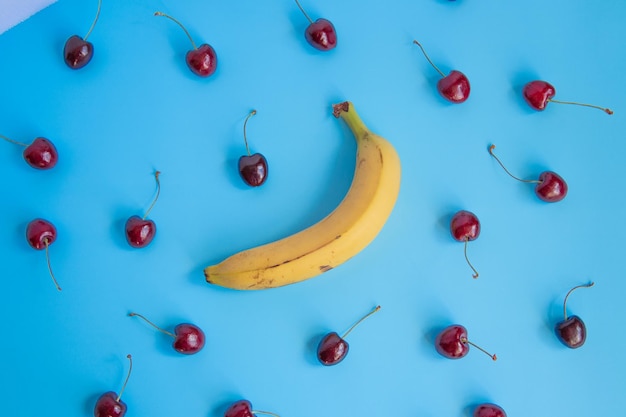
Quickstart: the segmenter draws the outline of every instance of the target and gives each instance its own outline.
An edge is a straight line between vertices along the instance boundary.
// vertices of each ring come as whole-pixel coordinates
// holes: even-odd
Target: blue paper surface
[[[619,326],[626,311],[623,259],[626,248],[620,229],[626,198],[624,191],[625,71],[626,3],[553,1],[333,1],[301,2],[312,19],[328,18],[338,30],[338,47],[327,53],[314,50],[303,38],[307,21],[294,2],[104,1],[100,18],[89,38],[95,49],[93,60],[82,70],[70,70],[62,60],[63,43],[71,35],[85,36],[95,14],[96,1],[62,0],[0,36],[0,134],[26,143],[41,135],[56,143],[59,164],[50,171],[35,171],[23,161],[20,147],[0,140],[0,218],[2,281],[0,316],[4,318],[0,373],[5,416],[63,415],[69,417],[92,415],[96,398],[105,391],[119,391],[128,370],[127,354],[133,354],[133,372],[122,398],[130,416],[222,416],[229,403],[242,398],[281,416],[468,416],[478,402],[495,402],[511,416],[531,415],[580,417],[619,414],[626,406],[626,363],[620,349],[626,339]],[[367,125],[393,143],[402,159],[403,177],[398,203],[383,230],[370,246],[345,264],[309,281],[276,289],[247,293],[207,285],[202,269],[234,253],[296,232],[328,215],[347,192],[355,165],[353,136],[340,119],[333,118],[331,105],[350,99]],[[378,303],[383,308],[349,335],[350,353],[340,365],[325,368],[315,360],[315,346],[324,332],[342,332]],[[534,195],[533,186],[510,179],[488,152],[490,143],[512,173],[531,179],[548,169],[559,173],[569,184],[569,194],[561,203],[545,204]],[[432,342],[437,331],[453,322],[466,326],[471,340],[499,356],[495,363],[473,347],[463,359],[449,360],[437,354]],[[194,322],[206,332],[206,347],[193,357],[176,354],[168,337],[127,313],[135,310],[170,331],[180,322]],[[183,61],[191,44],[175,23],[153,15],[158,9],[182,21],[197,44],[210,43],[218,54],[218,71],[208,79],[197,78]],[[567,313],[580,315],[588,327],[586,345],[574,351],[559,344],[552,327],[563,315],[563,298],[571,287],[593,281],[597,285],[571,294]],[[412,40],[418,39],[443,73],[457,68],[468,76],[473,90],[465,104],[449,104],[438,95],[435,85],[439,77]],[[124,238],[124,220],[145,213],[155,194],[154,170],[160,170],[161,194],[149,217],[157,223],[157,237],[147,249],[130,249]],[[252,108],[259,112],[246,125],[251,152],[263,152],[269,163],[269,178],[261,188],[247,188],[237,174],[237,159],[244,154],[243,121]],[[521,97],[522,85],[537,78],[551,82],[558,99],[612,107],[613,117],[595,109],[550,103],[544,112],[533,111]],[[468,255],[481,276],[474,280],[463,256],[463,244],[453,240],[447,227],[452,215],[460,209],[473,211],[481,220],[482,235],[468,245]],[[33,250],[25,240],[26,224],[40,216],[56,225],[59,237],[49,248],[51,265],[63,291],[56,291],[48,273],[45,252]]]

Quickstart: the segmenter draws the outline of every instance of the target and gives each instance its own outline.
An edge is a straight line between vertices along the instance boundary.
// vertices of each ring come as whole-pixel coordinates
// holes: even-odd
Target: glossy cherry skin
[[[308,25],[305,31],[305,37],[308,43],[318,50],[327,51],[334,49],[337,44],[337,35],[333,24],[325,18],[321,18]]]
[[[572,315],[565,320],[557,323],[555,327],[555,331],[558,339],[566,346],[573,349],[578,348],[584,344],[586,339],[586,327],[583,321],[577,315]]]
[[[568,190],[568,186],[562,177],[551,171],[545,171],[540,174],[539,180],[540,182],[536,185],[535,190],[536,195],[542,200],[548,202],[558,202],[566,197]]]
[[[94,413],[94,417],[123,417],[127,411],[127,407],[125,403],[120,400],[117,400],[117,393],[110,391],[101,395],[98,399],[95,406]]]
[[[192,324],[187,323],[183,323],[176,326],[174,331],[175,337],[175,341],[173,342],[173,346],[176,351],[180,353],[190,355],[198,352],[205,346],[205,335],[200,328]]]
[[[42,137],[38,137],[29,145],[23,150],[23,158],[33,168],[44,170],[53,168],[57,164],[58,158],[58,153],[53,143],[47,139]]]
[[[320,363],[327,366],[335,365],[342,361],[347,355],[349,348],[349,344],[335,332],[331,332],[323,337],[317,347],[317,356]]]
[[[481,227],[480,223],[476,215],[469,211],[461,210],[454,215],[450,224],[450,230],[452,235],[455,240],[463,242],[467,240],[470,241],[474,240],[480,235]]]
[[[217,65],[217,56],[215,50],[209,44],[203,44],[196,49],[188,51],[186,55],[186,62],[191,71],[195,74],[201,77],[207,77],[211,75],[216,71]]]
[[[461,103],[467,100],[470,94],[470,86],[468,78],[464,74],[457,70],[453,70],[446,76],[440,79],[437,84],[437,88],[442,97],[453,103]]]
[[[125,225],[126,237],[127,240],[130,245],[135,248],[142,248],[148,245],[153,239],[156,233],[156,224],[151,219],[144,219],[139,216],[134,215],[127,220]]]
[[[554,87],[550,83],[543,81],[538,80],[527,83],[523,88],[523,96],[527,103],[534,109],[540,111],[545,110],[547,104],[551,98],[553,98],[556,92]]]
[[[474,410],[473,413],[473,417],[507,417],[505,411],[499,406],[495,404],[489,403],[479,404]]]
[[[49,247],[56,239],[57,233],[55,226],[48,221],[40,218],[38,218],[28,223],[26,231],[26,238],[31,247],[37,250],[42,250],[46,248],[46,240]]]
[[[241,178],[243,179],[245,183],[253,187],[260,186],[266,181],[268,173],[268,167],[266,158],[261,153],[256,153],[251,155],[245,155],[240,157],[238,163],[238,167]]]
[[[465,342],[467,339],[467,331],[465,327],[461,325],[451,325],[442,330],[436,337],[435,346],[438,353],[447,358],[454,359],[458,359],[466,356],[469,351],[469,345]]]
[[[64,48],[64,59],[66,64],[73,69],[80,69],[89,63],[93,56],[94,49],[93,44],[76,35],[74,35],[67,39]]]
[[[255,417],[252,411],[252,407],[250,402],[246,400],[241,400],[232,404],[226,411],[223,417]]]

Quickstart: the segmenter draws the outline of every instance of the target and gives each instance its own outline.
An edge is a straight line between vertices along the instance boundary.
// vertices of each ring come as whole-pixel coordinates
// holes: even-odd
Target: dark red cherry
[[[182,23],[173,17],[160,11],[158,11],[153,15],[166,17],[176,23],[186,34],[192,45],[192,49],[188,51],[185,58],[187,66],[195,74],[201,77],[207,77],[213,74],[217,68],[217,56],[213,47],[208,44],[202,44],[198,47],[188,31]]]
[[[414,43],[419,46],[427,60],[431,65],[442,77],[437,83],[437,90],[443,98],[453,103],[461,103],[465,101],[469,98],[471,88],[467,76],[458,70],[453,70],[447,75],[442,72],[432,61],[421,44],[415,39]]]
[[[337,44],[337,34],[334,25],[329,20],[322,18],[313,21],[309,16],[301,5],[298,0],[295,0],[297,5],[308,21],[309,23],[305,30],[305,38],[310,45],[321,51],[328,51],[334,49]]]
[[[573,349],[581,347],[585,342],[587,333],[585,323],[577,315],[568,316],[567,314],[566,305],[569,295],[575,290],[579,288],[587,288],[591,287],[595,284],[592,281],[591,283],[574,287],[570,289],[565,298],[563,307],[564,319],[555,325],[555,332],[558,339],[566,346]]]
[[[473,278],[477,278],[479,275],[477,271],[471,263],[467,255],[467,246],[468,242],[476,239],[480,235],[481,227],[480,223],[477,217],[474,213],[464,210],[460,210],[451,218],[450,229],[451,233],[454,239],[461,242],[464,242],[464,253],[466,261],[473,271]]]
[[[275,417],[278,417],[278,415],[272,412],[253,410],[250,402],[246,400],[239,400],[231,405],[224,413],[224,417],[254,417],[259,414],[268,415]]]
[[[127,357],[130,363],[127,375],[119,394],[112,391],[106,392],[100,396],[96,402],[94,410],[94,417],[123,417],[127,410],[127,406],[121,399],[122,394],[128,382],[132,369],[132,358],[130,354]]]
[[[101,9],[101,0],[98,0],[98,3],[96,16],[90,28],[84,38],[77,35],[74,35],[68,38],[64,46],[64,60],[68,67],[72,69],[80,69],[87,65],[91,60],[93,56],[94,50],[93,44],[87,40],[94,28],[98,20]]]
[[[505,411],[499,406],[495,404],[489,403],[485,403],[479,405],[474,409],[472,417],[507,417]]]
[[[44,170],[53,168],[58,163],[58,154],[56,148],[52,142],[45,138],[41,137],[35,138],[31,144],[22,143],[0,134],[0,138],[12,143],[23,147],[23,158],[30,166],[36,169]]]
[[[129,316],[137,316],[145,321],[157,330],[173,338],[174,340],[172,344],[173,348],[179,353],[189,355],[197,353],[205,346],[205,334],[198,326],[188,323],[183,323],[176,326],[173,333],[166,330],[156,325],[142,315],[137,313],[131,312]]]
[[[58,283],[52,270],[48,248],[57,239],[57,231],[54,225],[45,219],[37,218],[28,223],[26,230],[26,239],[31,247],[37,250],[45,250],[46,254],[46,258],[50,275],[57,290],[61,291],[61,288]]]
[[[187,52],[186,57],[186,62],[191,71],[197,75],[203,77],[207,77],[213,74],[217,68],[217,56],[213,47],[207,44],[202,44],[197,49],[193,49]]]
[[[94,49],[93,44],[76,35],[74,35],[67,39],[64,48],[64,59],[66,64],[72,69],[80,69],[89,63],[93,56]]]
[[[545,171],[540,174],[537,180],[522,179],[513,175],[505,166],[495,154],[492,149],[495,149],[495,145],[490,145],[489,150],[490,153],[496,160],[508,175],[521,182],[537,184],[535,186],[535,194],[542,200],[546,202],[557,202],[563,200],[567,194],[568,190],[567,184],[563,178],[554,172],[550,171]]]
[[[327,366],[335,365],[341,362],[346,356],[349,350],[349,346],[345,338],[365,319],[380,310],[380,306],[376,306],[374,309],[360,319],[347,330],[341,338],[336,332],[331,332],[325,335],[320,341],[317,348],[317,357],[320,363]]]
[[[569,101],[562,101],[553,99],[556,93],[554,86],[546,81],[536,80],[525,84],[522,90],[522,94],[525,100],[530,107],[536,110],[541,111],[545,110],[546,107],[549,102],[561,104],[568,104],[594,108],[601,110],[610,115],[614,114],[611,109],[595,105],[584,103]]]
[[[443,356],[450,359],[460,359],[468,354],[470,345],[475,347],[492,358],[495,361],[498,357],[489,353],[482,348],[469,341],[467,335],[467,331],[465,327],[461,325],[455,324],[445,328],[436,336],[435,343],[436,351]]]
[[[157,183],[157,192],[153,201],[143,217],[136,215],[134,215],[128,218],[125,224],[125,234],[128,244],[135,248],[143,248],[150,244],[156,233],[156,226],[155,222],[147,218],[148,215],[158,199],[160,192],[160,182],[159,178],[160,172],[156,170],[155,175],[155,179]]]
[[[246,118],[244,122],[243,133],[247,154],[240,157],[238,161],[238,170],[240,175],[244,182],[250,186],[255,187],[262,185],[266,181],[268,173],[268,166],[266,158],[260,153],[251,154],[250,151],[247,139],[246,130],[247,123],[250,117],[256,114],[256,110],[252,110]]]

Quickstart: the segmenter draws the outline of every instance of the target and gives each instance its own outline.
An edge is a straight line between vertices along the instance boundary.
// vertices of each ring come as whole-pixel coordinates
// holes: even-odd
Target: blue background
[[[0,143],[2,274],[0,315],[3,319],[0,380],[3,414],[14,416],[91,416],[96,397],[107,390],[119,391],[128,367],[126,353],[134,355],[133,373],[123,397],[129,416],[221,416],[229,403],[245,397],[257,408],[288,416],[467,416],[473,405],[487,400],[501,405],[510,416],[564,416],[615,415],[626,409],[626,362],[624,358],[624,240],[620,229],[624,218],[625,74],[626,2],[542,1],[303,1],[309,16],[331,19],[338,31],[338,47],[329,53],[314,51],[303,38],[306,20],[293,1],[236,2],[105,0],[99,21],[89,39],[95,46],[94,60],[79,72],[68,69],[61,58],[64,41],[73,34],[84,36],[95,14],[96,1],[63,0],[0,36],[0,133],[25,142],[42,135],[55,142],[61,158],[53,171],[36,171],[23,162],[20,146]],[[331,116],[331,104],[350,99],[367,125],[395,145],[403,162],[403,182],[395,210],[377,239],[351,261],[313,280],[273,290],[242,293],[205,284],[202,269],[235,252],[291,234],[323,218],[342,200],[353,176],[355,143],[347,127]],[[166,329],[186,320],[203,327],[208,341],[202,353],[189,357],[175,354],[167,337],[126,314],[138,311]],[[529,179],[550,168],[565,178],[571,188],[565,200],[551,205],[536,199],[531,186],[510,179],[486,150],[490,143],[511,171]],[[467,326],[470,339],[498,355],[496,363],[475,349],[457,362],[437,355],[432,340],[436,331],[454,322]],[[323,332],[342,332],[378,303],[383,308],[349,336],[350,352],[343,363],[330,368],[317,364],[314,349]],[[220,57],[216,75],[206,80],[192,75],[183,61],[190,42],[174,23],[152,15],[158,9],[184,22],[197,44],[209,42]],[[159,229],[150,247],[135,251],[126,244],[122,227],[127,217],[145,212],[154,195],[154,170],[161,170],[161,196],[150,215]],[[587,322],[588,340],[579,350],[569,350],[555,339],[552,325],[562,317],[562,301],[568,289],[593,280],[596,286],[573,293],[567,309]],[[247,125],[251,151],[264,153],[269,163],[269,181],[258,189],[247,188],[237,175],[236,161],[245,151],[242,132],[244,118],[253,107],[259,112]],[[557,99],[584,101],[613,108],[613,117],[593,109],[552,104],[542,113],[531,110],[520,97],[521,86],[536,78],[554,84]],[[412,40],[418,39],[444,73],[456,68],[467,75],[473,88],[468,102],[450,105],[435,92],[438,76]],[[23,236],[27,222],[41,216],[56,224],[59,239],[50,247],[51,264],[64,291],[56,292],[48,274],[44,253],[32,250]],[[481,277],[474,281],[463,257],[463,245],[452,239],[447,226],[454,211],[471,210],[481,219],[482,234],[467,250]]]

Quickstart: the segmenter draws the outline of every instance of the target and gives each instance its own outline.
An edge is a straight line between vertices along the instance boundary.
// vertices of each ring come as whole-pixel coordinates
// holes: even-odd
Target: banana
[[[204,271],[207,282],[223,287],[240,290],[255,290],[279,287],[302,281],[329,271],[353,257],[371,243],[385,224],[396,202],[400,187],[401,165],[397,152],[387,140],[371,132],[361,120],[350,101],[333,105],[333,116],[343,119],[354,134],[357,144],[355,173],[350,187],[342,202],[326,217],[310,227],[282,239],[234,254],[217,264],[207,267]]]

